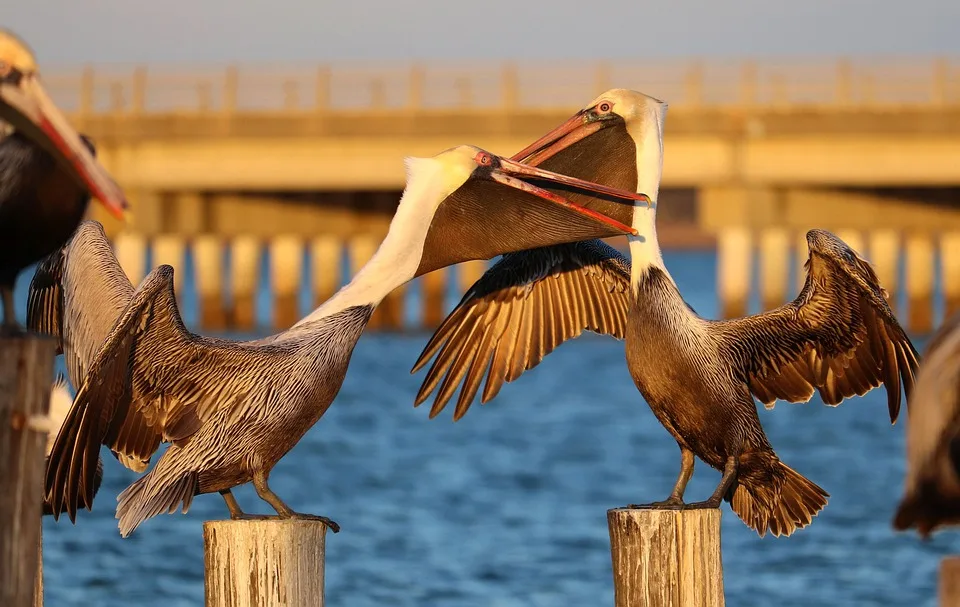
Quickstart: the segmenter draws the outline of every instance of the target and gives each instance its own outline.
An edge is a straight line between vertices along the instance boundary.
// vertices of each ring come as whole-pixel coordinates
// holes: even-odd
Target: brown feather
[[[488,375],[480,402],[487,402],[495,396],[506,382],[513,382],[523,373],[535,367],[549,354],[563,343],[589,329],[624,339],[629,301],[628,293],[629,273],[626,261],[620,253],[598,240],[530,250],[504,256],[477,281],[433,335],[414,366],[414,371],[423,367],[428,359],[435,357],[414,402],[421,403],[440,385],[431,414],[439,413],[452,395],[460,378],[468,377],[461,387],[454,418],[460,419],[474,399],[483,371]]]

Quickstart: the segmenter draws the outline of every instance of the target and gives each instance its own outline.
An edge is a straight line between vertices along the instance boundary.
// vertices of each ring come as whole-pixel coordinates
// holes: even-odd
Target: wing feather
[[[811,230],[807,235],[809,254],[805,267],[807,273],[804,286],[795,300],[767,313],[719,323],[720,330],[729,332],[731,348],[754,395],[767,406],[772,406],[777,399],[805,403],[817,389],[826,405],[839,405],[845,398],[862,394],[883,384],[886,388],[890,420],[895,423],[900,411],[902,388],[909,400],[920,358],[886,301],[886,294],[872,268],[840,239],[823,230]]]
[[[430,359],[434,359],[414,402],[421,405],[441,385],[431,409],[431,417],[441,413],[463,379],[454,414],[455,421],[463,416],[477,395],[484,373],[488,376],[481,397],[483,404],[495,397],[505,383],[514,381],[562,344],[588,330],[624,339],[628,305],[629,271],[626,261],[618,251],[600,241],[587,241],[542,248],[506,255],[475,283],[430,339],[413,368],[414,373],[423,368]]]

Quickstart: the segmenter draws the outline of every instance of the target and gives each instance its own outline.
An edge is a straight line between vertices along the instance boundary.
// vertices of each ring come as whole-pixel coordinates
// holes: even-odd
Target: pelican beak
[[[555,173],[507,159],[499,158],[499,165],[491,169],[489,178],[502,184],[534,195],[572,210],[605,224],[625,234],[638,235],[638,231],[634,228],[598,212],[575,203],[561,196],[534,184],[529,180],[535,180],[553,184],[556,189],[562,189],[581,194],[586,193],[599,194],[615,201],[631,204],[638,200],[650,204],[650,199],[646,194],[630,192]]]
[[[79,136],[49,97],[34,73],[21,75],[17,81],[0,81],[0,117],[9,122],[17,129],[36,141],[56,158],[118,219],[123,220],[128,204],[120,188],[82,142]]]
[[[609,115],[598,115],[594,108],[588,108],[578,112],[568,120],[511,157],[511,160],[523,162],[527,164],[538,165],[562,150],[579,141],[597,132],[611,124],[607,119]]]

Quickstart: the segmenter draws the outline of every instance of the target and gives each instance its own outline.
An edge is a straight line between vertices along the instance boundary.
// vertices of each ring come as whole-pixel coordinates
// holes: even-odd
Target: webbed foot
[[[277,519],[279,516],[274,515],[250,514],[246,513],[235,514],[231,514],[231,520],[264,520]]]
[[[671,510],[678,510],[682,509],[686,506],[680,497],[671,496],[665,500],[642,504],[631,504],[626,507],[633,509],[648,509]]]
[[[326,517],[294,512],[292,512],[288,515],[279,515],[279,518],[284,519],[306,520],[310,520],[322,522],[325,525],[334,533],[339,533],[341,527],[336,522]]]

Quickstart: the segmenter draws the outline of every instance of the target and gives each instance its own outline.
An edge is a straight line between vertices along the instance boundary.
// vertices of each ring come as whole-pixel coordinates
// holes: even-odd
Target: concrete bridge
[[[799,235],[814,225],[838,231],[872,259],[893,289],[906,284],[911,321],[917,330],[927,330],[935,318],[929,303],[937,283],[944,283],[950,309],[960,301],[960,263],[956,235],[960,230],[960,60],[930,59],[903,60],[655,63],[364,66],[354,65],[290,68],[216,68],[189,71],[158,67],[100,68],[47,73],[45,83],[81,130],[96,138],[101,158],[131,196],[137,219],[130,236],[139,239],[247,238],[382,237],[403,184],[403,156],[432,154],[460,143],[471,143],[505,155],[517,151],[611,85],[639,89],[669,102],[662,202],[663,237],[667,246],[718,244],[719,286],[727,314],[743,313],[752,286],[752,257],[759,253],[763,304],[774,305],[793,292],[786,276]],[[908,267],[901,282],[898,269],[902,255]]]

